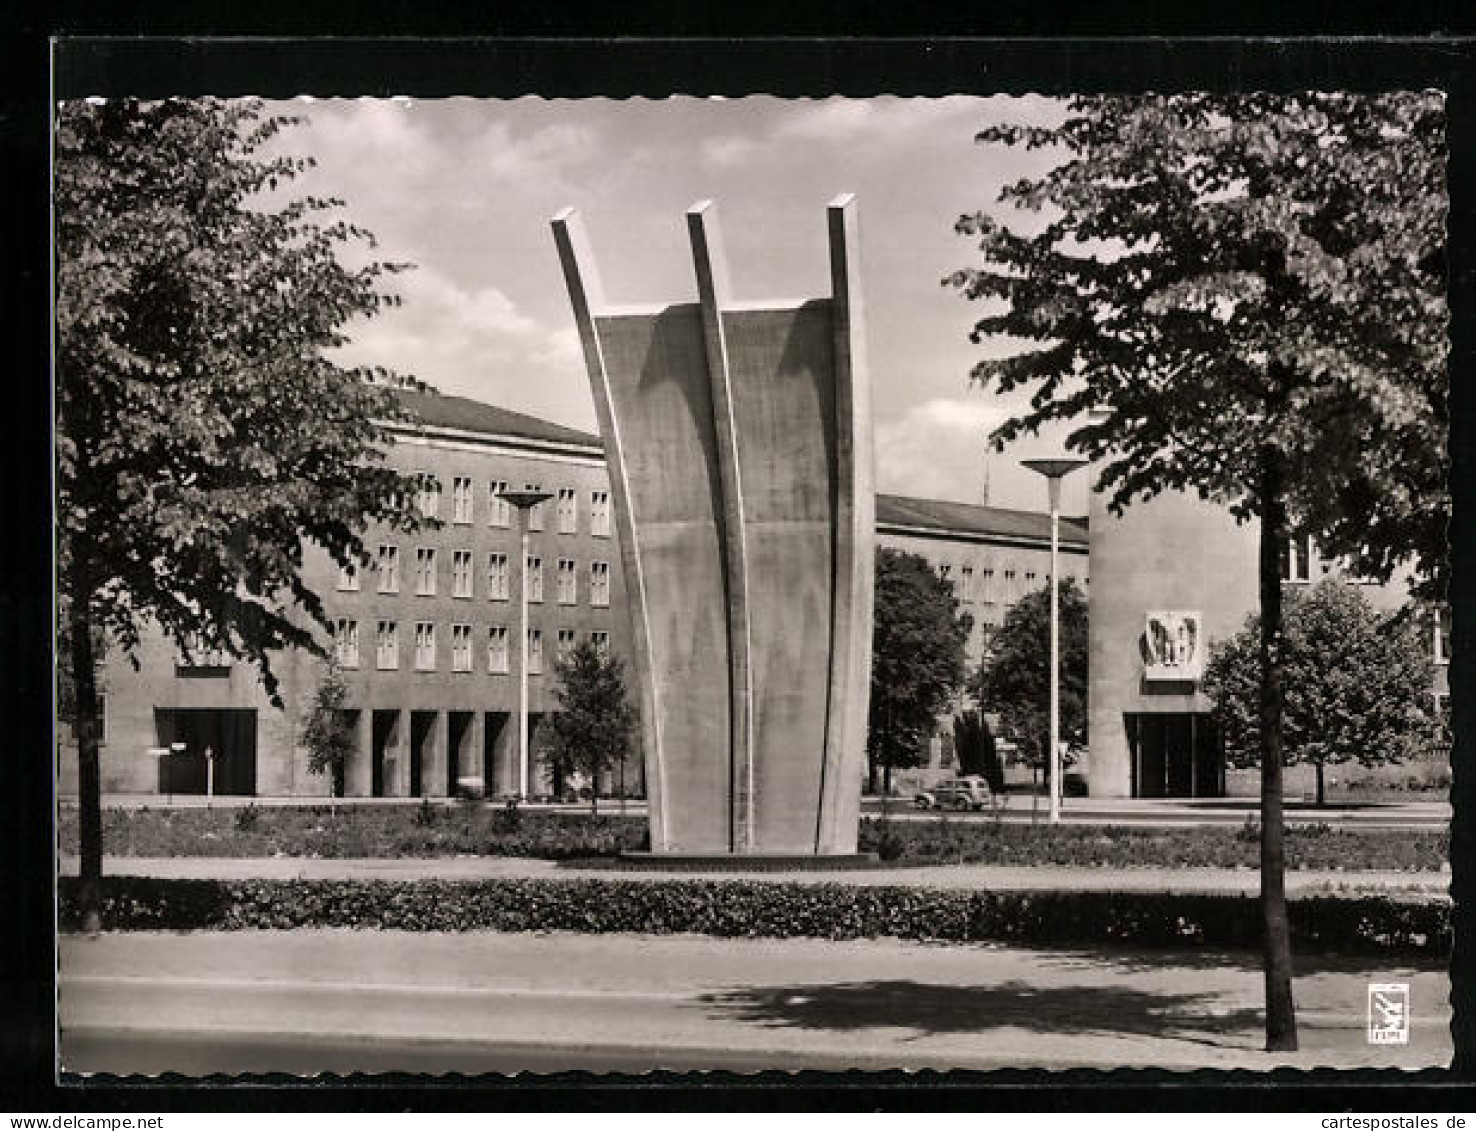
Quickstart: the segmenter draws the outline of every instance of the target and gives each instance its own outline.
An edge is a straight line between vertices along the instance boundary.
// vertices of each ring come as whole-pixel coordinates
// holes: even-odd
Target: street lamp
[[[518,509],[520,516],[521,538],[520,613],[519,748],[519,800],[527,800],[529,783],[528,718],[528,597],[529,513],[532,508],[552,497],[550,493],[531,489],[523,491],[502,491],[499,496]]]
[[[1085,465],[1086,461],[1077,458],[1022,460],[1023,466],[1046,477],[1048,482],[1051,532],[1050,606],[1050,719],[1049,778],[1049,819],[1053,824],[1060,821],[1060,800],[1062,791],[1059,740],[1059,641],[1058,538],[1061,482],[1065,475]]]

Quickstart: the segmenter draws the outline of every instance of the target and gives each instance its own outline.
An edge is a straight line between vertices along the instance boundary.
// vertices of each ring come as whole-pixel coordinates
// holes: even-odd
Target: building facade
[[[520,529],[518,514],[497,493],[536,486],[553,496],[529,515],[529,730],[552,707],[553,661],[560,650],[590,639],[629,657],[629,620],[603,448],[599,437],[463,398],[405,392],[416,426],[396,426],[387,459],[397,469],[425,477],[419,505],[441,525],[414,535],[374,528],[363,539],[370,561],[346,574],[315,548],[305,550],[305,580],[323,598],[334,632],[329,645],[346,684],[356,749],[337,784],[344,796],[449,796],[461,777],[481,777],[490,795],[518,791]],[[254,667],[222,656],[196,656],[191,667],[163,634],[146,632],[137,651],[138,669],[116,655],[103,668],[102,789],[114,794],[329,795],[333,781],[308,772],[302,732],[325,667],[319,658],[295,650],[272,657],[284,706],[273,706]],[[961,607],[975,621],[966,652],[971,670],[979,664],[1011,604],[1049,578],[1049,518],[1044,514],[883,494],[876,497],[877,544],[920,555],[953,584]],[[1061,575],[1088,586],[1087,534],[1082,520],[1061,520]],[[58,762],[62,793],[76,793],[76,760],[69,750]],[[620,774],[630,793],[640,788],[640,756],[634,753]],[[950,735],[946,724],[933,741],[935,767]]]
[[[387,458],[394,468],[424,477],[418,505],[441,525],[413,534],[372,528],[363,540],[371,559],[360,569],[341,572],[321,550],[305,550],[304,579],[323,599],[334,633],[328,644],[347,684],[349,717],[358,741],[338,786],[346,796],[442,796],[454,793],[460,777],[482,777],[490,794],[515,793],[518,785],[519,603],[522,574],[520,516],[499,492],[537,488],[553,496],[529,513],[529,706],[532,725],[550,708],[555,657],[585,640],[625,656],[628,633],[609,485],[598,437],[462,398],[405,392],[416,426],[396,425]],[[308,773],[302,730],[326,665],[303,651],[273,657],[284,707],[272,705],[253,666],[221,656],[196,656],[188,667],[175,646],[157,632],[144,634],[136,669],[118,656],[105,665],[102,785],[105,792],[259,795],[328,795],[330,779]],[[63,757],[61,791],[75,792],[75,758]],[[636,789],[639,758],[631,759],[628,786]]]
[[[1050,515],[974,504],[878,494],[876,506],[878,546],[923,556],[940,576],[951,582],[961,611],[971,615],[972,625],[966,645],[966,668],[971,675],[989,654],[992,640],[1012,606],[1026,594],[1048,587],[1050,575]],[[894,774],[894,782],[904,791],[956,772],[951,719],[973,704],[961,688],[950,713],[941,718],[930,740],[925,763],[919,770]],[[1062,517],[1059,523],[1060,578],[1074,582],[1085,595],[1090,593],[1090,558],[1086,520]]]
[[[1050,575],[1050,520],[1047,514],[981,505],[878,494],[876,508],[878,545],[924,557],[939,575],[952,583],[961,610],[970,614],[974,623],[965,649],[969,670],[977,669],[1010,608],[1026,594],[1047,587]],[[1083,519],[1062,517],[1059,523],[1059,567],[1062,580],[1071,580],[1085,593],[1089,593],[1090,565],[1087,523]]]
[[[1258,523],[1237,524],[1225,508],[1182,493],[1166,493],[1112,516],[1103,495],[1094,492],[1090,517],[1090,557],[1097,584],[1090,617],[1089,782],[1093,797],[1211,797],[1257,791],[1258,772],[1227,770],[1209,701],[1199,683],[1211,644],[1235,634],[1258,609]],[[1282,586],[1305,587],[1341,571],[1338,563],[1322,557],[1309,537],[1294,538],[1282,555]],[[1432,695],[1438,707],[1448,695],[1449,617],[1443,612],[1430,620],[1431,647],[1437,664]],[[1363,586],[1372,606],[1389,612],[1408,600],[1404,578]],[[1288,790],[1302,791],[1302,766],[1287,771]]]

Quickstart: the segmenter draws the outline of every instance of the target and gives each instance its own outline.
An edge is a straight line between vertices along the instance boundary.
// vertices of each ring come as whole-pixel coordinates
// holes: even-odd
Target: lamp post
[[[520,609],[519,728],[519,800],[526,800],[529,786],[528,715],[528,599],[529,513],[533,507],[552,497],[550,493],[537,490],[503,491],[499,496],[518,509],[520,516],[521,540]]]
[[[1046,477],[1048,482],[1051,532],[1050,605],[1050,681],[1049,822],[1059,823],[1062,788],[1059,743],[1059,618],[1058,563],[1060,488],[1063,477],[1087,462],[1079,459],[1061,458],[1057,459],[1033,459],[1021,461],[1023,466]]]

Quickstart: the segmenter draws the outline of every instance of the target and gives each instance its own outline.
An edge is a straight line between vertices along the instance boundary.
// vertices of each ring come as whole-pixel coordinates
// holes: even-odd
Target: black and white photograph
[[[1436,1069],[1452,1063],[1450,330],[1446,95],[1419,83],[1375,89],[622,98],[87,94],[52,102],[57,1070],[63,1079],[229,1075],[843,1071]]]

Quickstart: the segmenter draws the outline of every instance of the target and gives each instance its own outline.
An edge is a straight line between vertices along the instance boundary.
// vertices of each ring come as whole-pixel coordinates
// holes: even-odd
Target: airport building
[[[322,597],[335,631],[330,645],[347,684],[357,748],[337,786],[345,796],[446,796],[460,777],[480,777],[494,796],[518,789],[520,517],[498,492],[535,487],[553,496],[529,515],[529,730],[553,707],[554,658],[587,639],[628,658],[630,629],[603,445],[597,436],[460,397],[404,392],[418,423],[395,425],[388,458],[395,467],[425,476],[420,504],[442,524],[416,535],[373,529],[364,540],[371,559],[364,570],[343,574],[315,549],[304,553],[308,584]],[[1090,517],[1060,520],[1060,573],[1091,594],[1088,786],[1092,795],[1107,797],[1214,797],[1252,788],[1227,769],[1200,678],[1210,643],[1235,633],[1256,608],[1256,526],[1237,526],[1226,510],[1189,496],[1166,494],[1114,517],[1095,493]],[[301,732],[325,665],[310,653],[286,652],[273,658],[284,706],[273,706],[252,665],[199,655],[190,666],[160,633],[145,633],[134,666],[115,654],[103,667],[102,787],[106,793],[327,796],[334,783],[308,772]],[[922,556],[947,580],[974,624],[966,650],[970,671],[978,667],[1011,605],[1050,579],[1050,518],[1042,513],[882,494],[876,497],[877,544]],[[1302,538],[1284,556],[1284,584],[1309,585],[1337,569]],[[1430,619],[1437,706],[1448,697],[1449,611]],[[927,772],[936,776],[950,767],[951,732],[945,717],[934,737]],[[76,794],[76,754],[59,749],[58,782],[63,795]],[[1366,589],[1376,607],[1403,604],[1403,583]],[[631,794],[640,791],[641,758],[634,752],[619,774]],[[540,774],[531,791],[548,792],[555,785]]]
[[[418,423],[395,425],[388,459],[397,469],[425,476],[420,505],[442,525],[417,535],[373,529],[364,540],[372,559],[364,570],[343,574],[318,550],[304,553],[308,584],[322,597],[335,630],[330,645],[347,685],[350,717],[358,738],[337,790],[345,796],[445,796],[460,777],[482,777],[491,795],[517,792],[520,516],[497,494],[506,489],[540,488],[554,496],[529,514],[529,654],[530,732],[552,704],[553,660],[561,650],[590,639],[628,659],[629,631],[620,556],[601,440],[593,435],[460,397],[402,392]],[[139,668],[114,655],[103,668],[102,788],[108,793],[327,796],[334,783],[309,771],[301,734],[325,665],[305,651],[273,657],[284,706],[273,706],[253,666],[221,656],[196,656],[188,666],[175,646],[157,633],[146,633],[137,653]],[[975,619],[967,651],[970,668],[976,667],[1011,604],[1049,579],[1049,518],[1045,514],[882,494],[876,502],[878,544],[922,555],[953,584],[961,607]],[[1062,519],[1062,574],[1087,585],[1087,537],[1083,521]],[[61,792],[76,793],[75,755],[69,750],[58,760]],[[640,757],[633,754],[620,774],[632,794],[640,789]],[[949,737],[944,719],[932,759]],[[532,792],[550,791],[553,783],[539,778]]]
[[[517,792],[521,518],[500,491],[539,488],[553,497],[529,512],[529,702],[532,727],[550,707],[555,657],[585,640],[625,655],[628,635],[620,562],[602,447],[596,436],[459,397],[403,392],[418,424],[396,424],[387,458],[395,468],[424,476],[419,505],[441,525],[414,535],[377,528],[364,537],[371,559],[365,569],[341,572],[323,552],[307,548],[304,569],[309,586],[322,597],[335,634],[329,643],[347,685],[357,749],[338,785],[347,796],[440,796],[453,793],[459,777],[482,777],[490,793]],[[328,795],[330,780],[309,773],[301,733],[325,664],[306,652],[279,653],[272,661],[284,707],[273,707],[253,666],[222,656],[196,656],[188,666],[176,647],[157,632],[146,636],[138,651],[139,669],[115,655],[104,666],[103,790],[135,794]],[[59,764],[62,793],[75,792],[75,757],[67,754]],[[628,764],[629,789],[638,788],[639,758]]]

